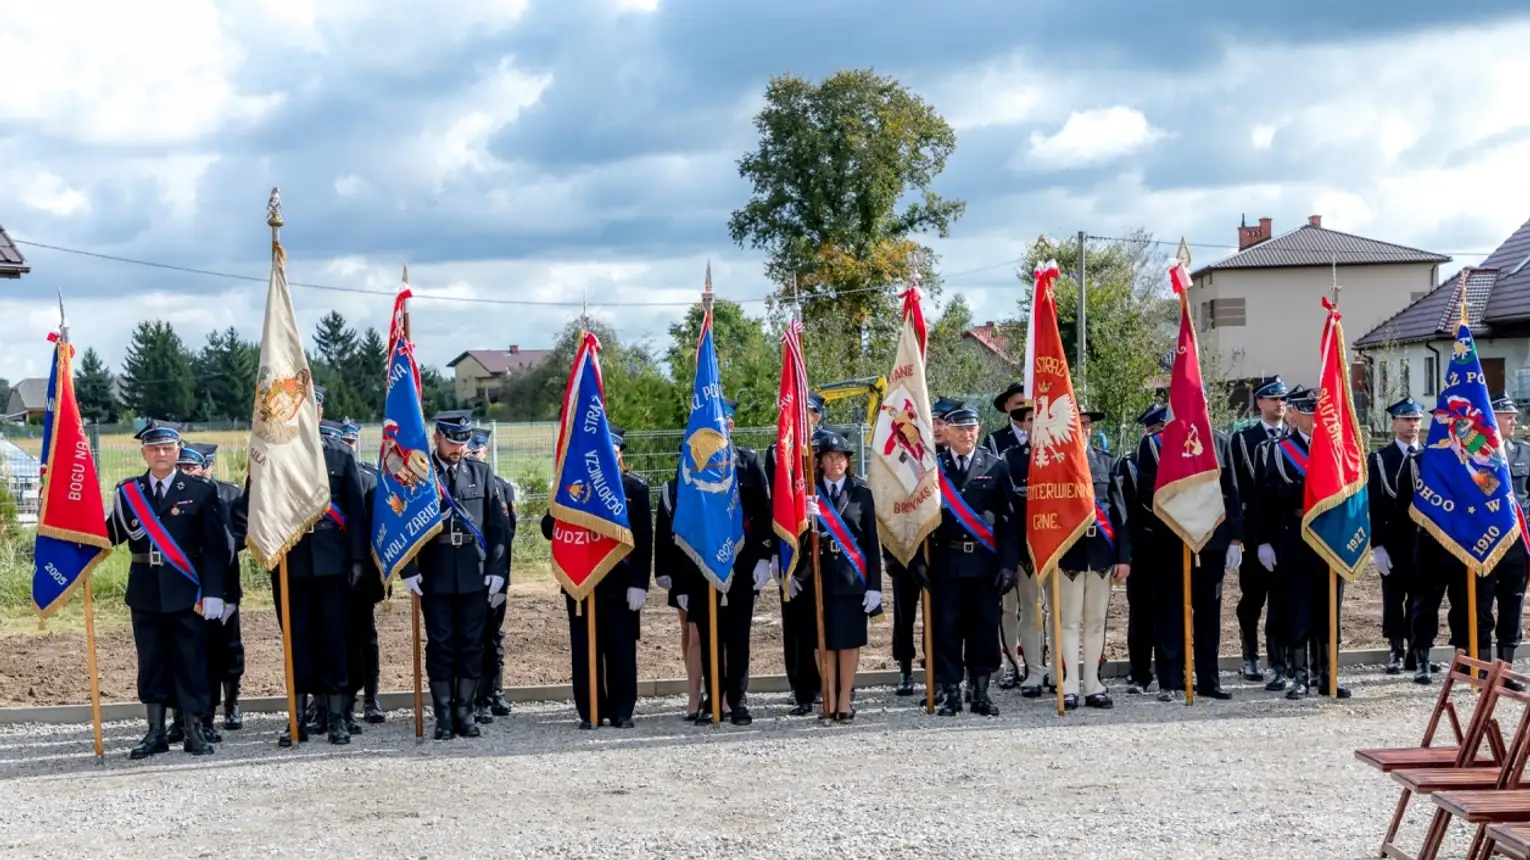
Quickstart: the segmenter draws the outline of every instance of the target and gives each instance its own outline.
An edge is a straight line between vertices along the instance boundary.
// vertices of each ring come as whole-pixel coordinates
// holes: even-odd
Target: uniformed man
[[[1320,695],[1328,695],[1329,644],[1328,591],[1329,567],[1301,536],[1307,463],[1317,404],[1317,391],[1293,392],[1288,399],[1291,432],[1264,447],[1264,461],[1257,482],[1253,514],[1260,565],[1284,586],[1274,594],[1283,604],[1277,617],[1284,620],[1277,640],[1286,647],[1291,679],[1287,699],[1303,699],[1316,686]],[[1341,577],[1337,585],[1337,599],[1342,604],[1345,582]],[[1349,690],[1339,685],[1338,698],[1349,698]]]
[[[495,716],[509,716],[510,704],[503,694],[504,639],[503,630],[507,607],[507,591],[490,597],[490,608],[485,626],[484,665],[481,682],[476,696],[474,718],[477,723],[490,724]],[[501,507],[508,522],[508,539],[513,545],[518,523],[515,486],[497,474],[491,477],[500,493]],[[477,461],[486,463],[493,432],[489,428],[475,427],[469,442],[466,456]]]
[[[1412,498],[1413,485],[1406,482],[1408,461],[1421,450],[1419,438],[1424,408],[1409,396],[1388,407],[1394,438],[1393,442],[1370,454],[1368,460],[1368,508],[1370,517],[1373,561],[1381,577],[1382,601],[1382,631],[1389,644],[1388,675],[1414,669],[1417,662],[1409,646],[1410,609],[1416,590],[1415,552],[1419,528],[1407,514],[1407,505],[1399,505],[1399,497]]]
[[[960,712],[963,699],[959,689],[965,670],[971,679],[971,712],[993,716],[999,713],[989,694],[990,677],[1000,666],[999,617],[1002,595],[1016,586],[1020,556],[1021,528],[1014,519],[1015,494],[1003,459],[977,444],[979,420],[976,411],[958,408],[947,415],[946,439],[949,446],[937,460],[960,495],[945,502],[941,522],[931,539],[931,559],[927,575],[934,614],[935,682],[941,686],[942,704],[939,713],[948,716]],[[916,556],[914,572],[922,572],[922,559]]]
[[[1128,652],[1128,693],[1143,693],[1149,689],[1153,681],[1154,654],[1157,642],[1154,630],[1154,610],[1150,568],[1138,564],[1126,581],[1128,616],[1127,646]],[[1126,515],[1126,526],[1131,545],[1144,552],[1151,552],[1156,536],[1154,525],[1157,520],[1151,508],[1143,506],[1138,463],[1140,443],[1117,462],[1116,481]],[[1138,416],[1141,438],[1151,437],[1162,432],[1168,417],[1167,407],[1154,403]]]
[[[1270,690],[1282,689],[1287,671],[1283,661],[1283,650],[1272,637],[1272,631],[1279,629],[1276,601],[1270,599],[1270,575],[1254,556],[1244,556],[1239,567],[1240,598],[1236,609],[1241,636],[1244,680],[1264,681],[1264,673],[1260,670],[1258,630],[1260,615],[1265,613],[1265,641],[1271,675]],[[1284,420],[1289,390],[1281,378],[1277,377],[1254,391],[1260,421],[1234,433],[1233,450],[1235,473],[1246,520],[1256,492],[1254,486],[1259,445],[1277,440],[1288,431]]]
[[[945,416],[950,412],[956,409],[965,407],[964,402],[945,396],[938,396],[931,405],[932,417],[932,433],[938,454],[945,447],[944,434],[946,425]]]
[[[148,471],[120,482],[105,524],[112,544],[129,543],[131,558],[125,602],[129,606],[138,661],[138,696],[146,707],[148,732],[129,754],[138,760],[170,749],[165,720],[166,710],[172,703],[184,713],[184,750],[192,755],[207,755],[215,750],[202,732],[203,718],[211,709],[206,656],[209,622],[225,620],[224,592],[229,560],[227,520],[218,491],[210,481],[176,471],[181,436],[175,426],[150,420],[137,435]]]
[[[788,713],[793,716],[804,716],[812,713],[814,704],[820,696],[821,682],[819,667],[815,657],[817,638],[816,605],[812,599],[802,600],[784,600],[781,604],[782,632],[785,671],[792,691],[793,707]],[[820,425],[824,401],[820,395],[811,392],[807,398],[810,433],[815,433]],[[776,464],[775,445],[771,444],[765,455],[765,473],[767,481],[774,482]],[[798,557],[798,565],[810,563],[810,554],[804,550]],[[799,537],[799,547],[807,547],[805,534]],[[773,567],[779,568],[779,559],[773,556],[771,560]]]
[[[1017,587],[1004,595],[1001,616],[1001,638],[1010,659],[1021,658],[1024,662],[1024,672],[1017,670],[1014,682],[1002,677],[1000,687],[1018,686],[1023,697],[1038,698],[1047,690],[1055,689],[1049,666],[1049,649],[1054,646],[1046,617],[1051,605],[1050,596],[1032,571],[1028,552],[1022,552]],[[1018,432],[1026,435],[1019,444],[1008,449],[1004,454],[1014,496],[1022,503],[1028,496],[1028,470],[1031,452],[1028,434],[1033,417],[1031,405],[1026,404],[1015,408],[1011,415],[1012,422],[1020,424]]]
[[[653,523],[648,482],[636,473],[629,471],[622,460],[625,445],[623,428],[611,424],[610,431],[622,477],[621,482],[626,499],[629,523],[634,539],[634,548],[596,585],[596,663],[599,719],[615,728],[630,729],[634,727],[633,715],[637,697],[637,650],[639,614],[645,603],[651,576],[653,552]],[[573,692],[582,730],[598,728],[590,719],[588,621],[580,611],[580,603],[565,595],[570,638]],[[552,540],[554,524],[551,514],[545,514],[540,524],[545,538]]]
[[[729,590],[719,597],[718,630],[720,685],[728,706],[723,717],[740,726],[752,724],[752,717],[746,703],[750,647],[750,631],[754,604],[758,592],[771,582],[770,561],[775,549],[769,489],[762,458],[751,449],[734,445],[735,469],[743,512],[743,546],[736,556]],[[701,581],[690,596],[688,615],[696,620],[701,643],[709,643],[711,621],[706,583]],[[711,660],[703,654],[702,665],[704,697],[711,694]],[[730,435],[734,427],[737,402],[730,399],[723,402]],[[711,703],[703,699],[698,725],[711,723]]]
[[[1464,564],[1434,538],[1427,529],[1417,528],[1411,563],[1414,576],[1409,613],[1409,647],[1416,683],[1429,684],[1442,667],[1429,659],[1439,629],[1439,611],[1442,601],[1449,595],[1450,608],[1448,613],[1449,637],[1451,647],[1469,650],[1470,645],[1467,609],[1467,572]],[[1414,455],[1404,461],[1394,508],[1387,516],[1390,522],[1412,521],[1410,512],[1419,476],[1419,465],[1423,447],[1421,443]],[[1490,600],[1491,587],[1478,588],[1479,632],[1479,656],[1486,657],[1483,618],[1485,597]],[[1394,568],[1400,563],[1394,553],[1389,559]]]
[[[1479,617],[1486,608],[1488,625],[1479,622],[1479,654],[1487,655],[1486,640],[1490,628],[1497,647],[1496,657],[1512,664],[1522,633],[1522,619],[1530,557],[1525,550],[1525,538],[1514,541],[1487,578],[1479,582],[1479,601],[1486,591],[1492,597],[1485,608],[1479,605]],[[1513,400],[1501,392],[1493,401],[1492,405],[1504,445],[1514,494],[1522,511],[1530,501],[1526,486],[1530,479],[1530,444],[1514,438],[1519,412]],[[1524,689],[1518,682],[1505,681],[1506,685],[1518,690]],[[1496,604],[1496,623],[1493,619],[1492,604]]]
[[[201,461],[190,466],[177,462],[183,471],[211,481],[217,489],[227,522],[231,551],[224,595],[226,622],[209,628],[208,661],[211,706],[204,718],[204,734],[216,743],[222,738],[213,723],[213,714],[221,703],[224,709],[223,729],[238,730],[242,728],[242,713],[238,705],[239,689],[245,667],[240,617],[237,611],[242,598],[242,587],[238,554],[244,545],[244,528],[235,529],[232,515],[243,492],[239,485],[214,478],[213,474],[218,446],[214,444],[183,441],[182,458],[191,450]]]
[[[984,444],[992,453],[1001,455],[1010,448],[1021,444],[1027,440],[1030,426],[1028,418],[1016,417],[1016,410],[1030,405],[1025,396],[1023,382],[1015,381],[993,399],[994,409],[1010,418],[1010,423],[988,435],[984,440]]]
[[[386,597],[386,590],[375,561],[369,551],[360,584],[350,590],[349,609],[347,620],[347,670],[348,690],[346,710],[348,730],[354,735],[362,732],[354,717],[357,694],[362,694],[364,722],[377,725],[386,721],[385,712],[381,709],[378,694],[380,678],[380,652],[375,612],[376,606]],[[349,418],[341,424],[341,438],[356,457],[363,494],[363,507],[368,523],[365,533],[370,541],[372,511],[379,474],[377,464],[359,456],[359,427]]]
[[[439,412],[434,418],[434,462],[443,492],[439,503],[445,518],[443,530],[423,547],[414,560],[403,569],[405,587],[419,596],[428,638],[426,660],[436,724],[433,737],[437,740],[448,740],[455,736],[474,738],[482,734],[471,713],[476,692],[483,670],[484,627],[492,598],[505,590],[510,572],[509,527],[500,493],[486,464],[463,456],[473,433],[469,410]]]

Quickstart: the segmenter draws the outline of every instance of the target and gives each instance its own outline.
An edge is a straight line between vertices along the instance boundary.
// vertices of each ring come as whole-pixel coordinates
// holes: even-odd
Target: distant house
[[[1530,220],[1504,241],[1480,266],[1472,268],[1463,285],[1460,272],[1365,333],[1352,344],[1370,364],[1370,385],[1379,406],[1409,394],[1429,406],[1441,387],[1464,300],[1489,390],[1495,396],[1503,391],[1523,405],[1530,402]]]
[[[999,325],[991,320],[967,330],[962,335],[962,342],[981,359],[990,370],[1002,375],[1017,373],[1021,364],[1020,358],[1012,355],[1012,346],[1023,346],[1023,332],[1016,326]]]
[[[1242,225],[1238,228],[1239,252],[1193,271],[1189,297],[1201,344],[1224,364],[1216,370],[1227,379],[1243,381],[1245,390],[1277,374],[1290,384],[1317,385],[1320,364],[1319,341],[1325,316],[1322,299],[1332,295],[1335,279],[1340,287],[1340,303],[1348,332],[1367,331],[1436,288],[1440,264],[1451,261],[1448,256],[1324,228],[1317,214],[1299,228],[1275,237],[1270,218],[1260,218],[1257,226]]]
[[[30,271],[24,258],[2,226],[0,226],[0,278],[11,279],[17,279]]]
[[[467,350],[446,365],[454,371],[454,393],[458,402],[480,407],[499,402],[506,384],[509,380],[534,368],[551,354],[551,350],[523,350],[516,344],[511,344],[508,350]]]
[[[47,409],[47,390],[48,380],[44,378],[29,378],[21,380],[12,386],[6,408],[6,415],[22,421],[45,414]]]

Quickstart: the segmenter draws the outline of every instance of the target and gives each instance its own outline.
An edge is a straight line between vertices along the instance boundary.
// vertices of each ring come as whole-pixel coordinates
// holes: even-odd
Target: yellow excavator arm
[[[864,396],[868,398],[864,422],[870,427],[874,427],[879,407],[887,387],[887,379],[882,376],[860,378],[822,384],[817,389],[827,403],[855,397]]]

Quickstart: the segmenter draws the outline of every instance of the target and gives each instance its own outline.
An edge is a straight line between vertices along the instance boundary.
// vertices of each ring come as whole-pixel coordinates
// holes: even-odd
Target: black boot
[[[1012,689],[1018,686],[1020,678],[1019,672],[1015,664],[1006,660],[1002,670],[998,683],[998,687],[1005,690]]]
[[[1416,648],[1411,651],[1411,658],[1414,663],[1414,673],[1413,682],[1420,684],[1429,685],[1432,680],[1432,673],[1430,672],[1429,649],[1425,648]]]
[[[183,714],[179,708],[171,709],[171,720],[169,729],[167,733],[167,741],[171,744],[179,744],[184,742],[185,738],[185,734]]]
[[[1265,686],[1265,691],[1278,692],[1286,689],[1291,670],[1291,653],[1289,649],[1282,649],[1282,658],[1277,663],[1275,650],[1270,652],[1270,679]]]
[[[511,705],[503,694],[502,671],[497,671],[492,678],[491,691],[488,697],[491,715],[499,717],[509,716],[511,712]]]
[[[305,703],[305,727],[312,733],[317,734],[326,733],[329,727],[328,712],[326,696],[314,695],[311,700]]]
[[[943,716],[953,716],[959,714],[962,708],[962,699],[959,684],[943,685],[943,698],[937,714]]]
[[[1403,665],[1407,655],[1404,640],[1397,638],[1392,638],[1389,643],[1389,658],[1385,668],[1386,674],[1393,675],[1400,674],[1403,670]]]
[[[194,756],[203,756],[213,753],[215,749],[203,733],[203,720],[199,717],[188,715],[184,720],[184,727],[185,737],[183,745],[184,751]]]
[[[1508,646],[1500,645],[1497,649],[1497,658],[1509,664],[1512,671],[1515,656],[1516,646]],[[1524,692],[1527,686],[1522,682],[1507,677],[1504,681],[1504,686],[1517,692]]]
[[[1331,675],[1330,670],[1330,662],[1331,648],[1326,642],[1316,646],[1316,654],[1318,665],[1316,673],[1320,686],[1317,692],[1323,696],[1329,696]],[[1351,691],[1340,683],[1334,687],[1337,699],[1346,699],[1351,697]]]
[[[1287,652],[1287,666],[1291,673],[1291,684],[1285,695],[1288,700],[1299,700],[1306,697],[1309,691],[1308,653],[1306,648],[1293,649]]]
[[[1257,655],[1251,655],[1246,653],[1243,660],[1242,673],[1243,678],[1248,681],[1256,682],[1264,680],[1264,674],[1260,669],[1259,660]]]
[[[491,724],[495,721],[490,707],[489,690],[489,679],[484,679],[476,685],[474,697],[473,719],[476,724]]]
[[[476,738],[481,736],[481,731],[472,719],[472,704],[478,681],[471,679],[456,679],[455,684],[456,697],[454,703],[452,717],[453,729],[458,736],[470,738]]]
[[[345,694],[336,694],[332,693],[324,696],[328,741],[333,745],[347,745],[350,741],[350,734],[346,728],[345,716],[346,698]]]
[[[224,712],[225,716],[223,728],[227,730],[241,730],[243,725],[243,716],[238,704],[240,689],[240,680],[234,680],[228,680],[223,683],[224,695]]]
[[[386,716],[380,705],[378,697],[378,679],[374,677],[366,681],[364,688],[364,720],[371,724],[380,724],[385,722]]]
[[[353,694],[346,695],[343,709],[344,717],[344,723],[347,733],[353,736],[361,734],[363,731],[361,724],[357,721],[355,711],[356,701],[357,697]]]
[[[452,685],[450,681],[439,681],[431,680],[430,685],[430,691],[436,723],[433,738],[438,741],[449,740],[454,736],[451,711]]]
[[[216,727],[214,717],[212,713],[208,713],[200,718],[203,736],[209,743],[221,743],[223,739],[221,734]]]
[[[165,724],[166,707],[161,704],[146,704],[146,715],[148,731],[141,741],[130,750],[130,759],[137,760],[147,758],[155,754],[168,752],[169,746]]]
[[[973,701],[970,708],[971,712],[986,716],[999,716],[999,709],[992,701],[989,694],[990,675],[983,674],[974,676],[973,681],[974,688]]]
[[[914,692],[914,683],[912,677],[912,661],[907,659],[898,661],[899,665],[899,681],[895,693],[898,696],[911,696]]]

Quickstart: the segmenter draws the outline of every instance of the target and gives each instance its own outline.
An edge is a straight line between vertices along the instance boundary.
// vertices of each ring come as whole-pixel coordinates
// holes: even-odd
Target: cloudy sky
[[[1530,69],[1530,15],[1523,2],[1233,3],[1198,0],[1007,0],[778,0],[769,4],[687,0],[434,0],[429,6],[388,0],[157,0],[147,6],[97,0],[11,3],[0,24],[0,222],[17,240],[254,278],[241,280],[134,265],[24,245],[33,273],[0,285],[0,374],[14,379],[41,374],[62,288],[76,342],[97,347],[115,368],[138,319],[168,318],[194,347],[208,330],[232,325],[257,338],[270,256],[263,208],[272,185],[283,190],[291,280],[320,286],[293,289],[305,331],[330,308],[363,325],[385,325],[389,298],[407,261],[418,297],[414,319],[424,361],[441,365],[465,347],[545,346],[587,295],[594,311],[630,339],[666,340],[665,326],[695,299],[709,258],[719,294],[759,311],[767,291],[759,257],[730,243],[725,219],[746,198],[735,160],[755,142],[751,121],[772,73],[824,76],[844,67],[872,66],[914,87],[956,127],[959,147],[937,189],[970,203],[949,240],[935,241],[951,290],[966,294],[979,320],[1009,315],[1015,298],[1011,263],[1038,234],[1112,236],[1139,225],[1166,239],[1190,238],[1198,263],[1229,254],[1240,217],[1272,216],[1278,233],[1320,213],[1326,226],[1451,254],[1471,264],[1530,216],[1530,116],[1524,108]]]

